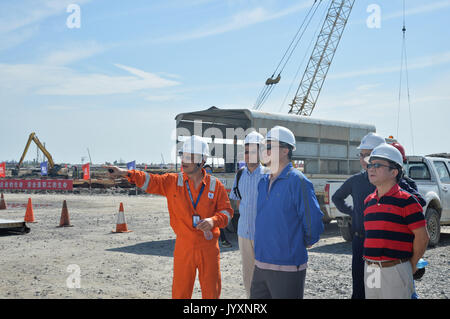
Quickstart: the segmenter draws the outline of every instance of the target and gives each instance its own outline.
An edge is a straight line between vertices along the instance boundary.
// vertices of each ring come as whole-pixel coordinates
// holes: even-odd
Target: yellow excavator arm
[[[50,154],[39,140],[36,135],[33,131],[30,135],[24,150],[21,158],[18,164],[17,163],[17,167],[18,169],[21,165],[25,157],[31,143],[31,141],[34,141],[38,147],[46,157],[48,160],[49,168],[52,169],[55,165],[51,155]]]

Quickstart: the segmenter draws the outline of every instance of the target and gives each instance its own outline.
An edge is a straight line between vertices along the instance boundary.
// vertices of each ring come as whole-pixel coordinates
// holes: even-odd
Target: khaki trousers
[[[368,265],[365,261],[364,272],[365,296],[366,299],[411,299],[414,289],[411,263],[408,261],[391,267],[382,268],[376,265]]]
[[[245,291],[246,289],[247,298],[250,298],[250,290],[253,277],[255,259],[254,252],[254,241],[249,239],[243,238],[238,235],[238,239],[239,249],[241,254],[242,266],[243,280]]]

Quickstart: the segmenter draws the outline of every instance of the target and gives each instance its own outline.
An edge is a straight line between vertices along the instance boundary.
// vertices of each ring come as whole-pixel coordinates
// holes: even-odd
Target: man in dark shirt
[[[342,186],[332,195],[332,200],[338,210],[343,213],[351,216],[351,230],[353,235],[352,244],[352,276],[353,286],[352,299],[365,299],[364,286],[364,266],[363,255],[364,233],[363,217],[364,201],[367,196],[375,190],[375,186],[369,182],[367,172],[367,163],[363,160],[370,155],[371,151],[377,146],[385,142],[384,138],[374,133],[368,133],[362,140],[358,148],[360,161],[362,168],[361,172],[354,175],[344,182]],[[352,197],[353,203],[353,207],[347,204],[345,200],[350,194]]]

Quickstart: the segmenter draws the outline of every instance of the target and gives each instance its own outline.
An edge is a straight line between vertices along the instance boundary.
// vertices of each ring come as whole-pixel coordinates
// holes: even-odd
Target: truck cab
[[[430,246],[434,246],[438,244],[440,237],[440,226],[445,225],[450,225],[450,158],[429,156],[407,156],[408,161],[405,167],[405,173],[416,182],[419,192],[427,202],[424,208],[424,212],[427,223],[427,227],[430,237]]]

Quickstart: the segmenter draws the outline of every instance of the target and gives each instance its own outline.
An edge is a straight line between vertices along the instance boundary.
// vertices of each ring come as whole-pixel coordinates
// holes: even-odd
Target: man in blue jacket
[[[376,187],[369,182],[367,170],[367,163],[364,159],[370,156],[373,149],[378,146],[385,143],[384,138],[375,133],[369,133],[362,139],[358,149],[360,151],[359,155],[362,171],[352,176],[344,182],[342,186],[333,194],[332,200],[338,210],[343,213],[351,216],[351,230],[353,235],[352,244],[352,278],[353,284],[352,299],[365,299],[364,276],[364,264],[363,255],[365,230],[364,229],[364,201],[368,195],[374,192]],[[399,183],[400,187],[414,195],[421,205],[425,206],[425,201],[410,182],[402,178]],[[353,206],[348,205],[345,200],[348,196],[352,196]]]
[[[322,221],[323,214],[320,209],[312,184],[301,172],[293,168],[291,162],[292,152],[295,148],[295,138],[292,132],[284,127],[276,126],[267,133],[264,145],[266,149],[263,153],[262,161],[268,163],[270,174],[262,177],[258,185],[257,214],[255,224],[255,266],[251,288],[250,299],[266,299],[271,298],[282,299],[292,299],[303,298],[304,287],[308,257],[307,249],[317,242],[324,228]]]

